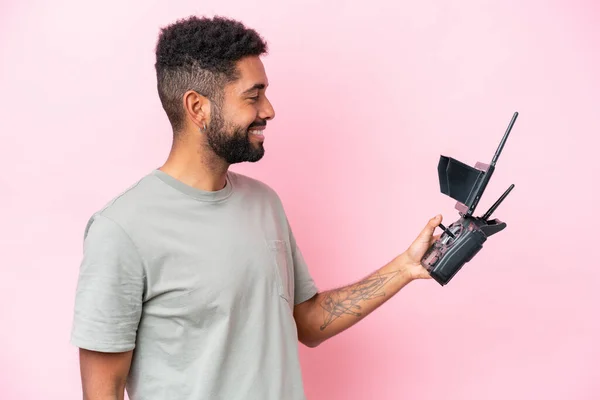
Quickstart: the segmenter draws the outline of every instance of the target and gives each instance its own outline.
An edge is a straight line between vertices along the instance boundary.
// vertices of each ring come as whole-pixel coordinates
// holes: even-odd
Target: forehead
[[[259,85],[266,87],[268,86],[268,80],[264,66],[260,58],[256,56],[249,56],[240,60],[236,65],[239,77],[236,81],[232,82],[231,88],[236,94],[241,94],[250,89]]]

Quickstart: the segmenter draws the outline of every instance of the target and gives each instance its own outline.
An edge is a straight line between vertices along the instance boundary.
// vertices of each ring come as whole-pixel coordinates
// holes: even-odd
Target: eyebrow
[[[267,86],[263,83],[256,83],[250,88],[246,90],[242,93],[243,95],[248,94],[253,91],[256,90],[260,90],[265,88]]]

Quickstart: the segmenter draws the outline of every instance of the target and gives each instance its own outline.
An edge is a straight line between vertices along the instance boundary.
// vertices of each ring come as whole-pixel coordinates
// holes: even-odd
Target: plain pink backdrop
[[[68,343],[84,225],[92,212],[166,158],[171,142],[170,130],[155,90],[153,51],[159,27],[189,14],[226,15],[240,19],[266,36],[271,53],[264,60],[270,81],[269,94],[278,114],[266,132],[267,155],[260,163],[232,168],[268,182],[280,193],[316,282],[323,289],[354,282],[404,250],[430,217],[441,212],[447,225],[457,218],[453,200],[440,194],[436,168],[440,153],[471,163],[489,161],[514,111],[521,113],[478,210],[482,212],[513,182],[517,186],[494,215],[508,223],[508,229],[488,241],[480,254],[443,289],[433,281],[415,282],[359,324],[316,349],[300,348],[308,399],[498,400],[503,399],[600,399],[599,256],[597,246],[600,125],[600,7],[592,1],[333,1],[212,1],[122,1],[86,2],[67,0],[53,2],[4,0],[0,6],[0,143],[1,181],[0,399],[81,399],[77,351]]]

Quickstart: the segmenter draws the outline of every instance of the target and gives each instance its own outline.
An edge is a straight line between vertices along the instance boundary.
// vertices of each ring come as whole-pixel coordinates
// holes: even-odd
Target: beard
[[[213,110],[215,111],[205,132],[209,146],[215,154],[229,164],[234,164],[244,162],[258,162],[263,156],[265,151],[262,143],[254,144],[250,141],[249,134],[249,130],[254,126],[265,124],[251,124],[248,128],[244,128],[230,124],[226,124],[219,110]]]

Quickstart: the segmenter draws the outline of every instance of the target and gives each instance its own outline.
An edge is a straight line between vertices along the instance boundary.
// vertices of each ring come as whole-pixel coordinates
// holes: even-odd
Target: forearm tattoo
[[[395,271],[383,274],[377,273],[368,277],[357,283],[349,286],[328,292],[321,304],[324,311],[324,321],[320,328],[321,332],[334,321],[343,315],[351,315],[357,317],[361,317],[361,307],[360,302],[380,297],[385,296],[385,292],[382,289],[386,283],[399,273],[399,271]]]

